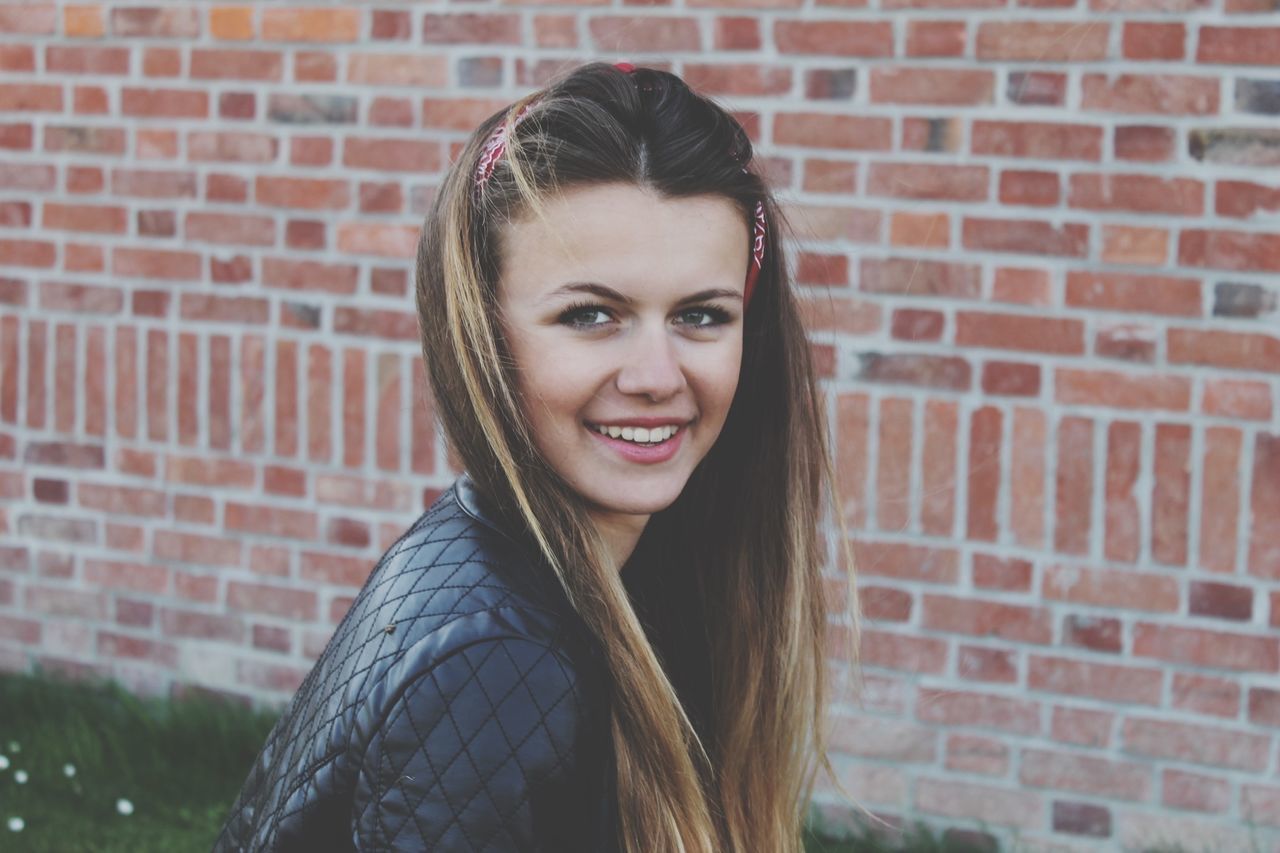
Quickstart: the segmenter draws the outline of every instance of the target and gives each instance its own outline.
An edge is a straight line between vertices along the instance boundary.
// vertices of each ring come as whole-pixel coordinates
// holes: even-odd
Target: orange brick
[[[101,38],[105,32],[105,20],[102,7],[95,5],[72,5],[64,8],[63,31],[65,36],[71,38]]]
[[[359,37],[360,23],[360,11],[353,9],[310,8],[287,8],[283,9],[267,9],[263,11],[262,26],[262,39],[269,41],[319,42],[353,42]]]
[[[244,6],[214,7],[210,12],[210,30],[214,38],[222,40],[248,40],[253,39],[255,34],[253,17],[254,11],[252,7]]]

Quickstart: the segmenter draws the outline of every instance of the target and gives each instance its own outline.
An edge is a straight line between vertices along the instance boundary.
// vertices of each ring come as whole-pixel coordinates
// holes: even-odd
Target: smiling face
[[[522,406],[539,449],[556,471],[584,498],[594,519],[608,526],[642,529],[649,515],[673,503],[720,433],[736,390],[742,353],[742,297],[748,262],[748,233],[742,214],[730,200],[716,197],[668,198],[622,183],[574,189],[544,203],[544,217],[530,216],[504,227],[499,298],[503,327],[517,370]]]

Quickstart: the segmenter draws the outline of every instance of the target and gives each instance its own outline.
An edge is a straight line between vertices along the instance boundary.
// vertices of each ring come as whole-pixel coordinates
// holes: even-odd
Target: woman
[[[824,609],[820,501],[831,480],[821,403],[787,275],[774,202],[751,166],[751,144],[739,124],[670,73],[593,63],[489,119],[479,128],[443,182],[419,244],[417,285],[424,354],[445,435],[466,472],[384,556],[266,744],[215,847],[219,849],[798,851],[805,806],[825,753]]]

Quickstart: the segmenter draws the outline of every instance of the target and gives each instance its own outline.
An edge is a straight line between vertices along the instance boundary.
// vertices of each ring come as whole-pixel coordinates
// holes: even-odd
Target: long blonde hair
[[[750,169],[751,145],[740,124],[673,75],[645,68],[629,74],[600,63],[582,66],[532,97],[499,112],[479,127],[442,183],[418,246],[416,285],[425,359],[439,417],[452,450],[478,485],[518,528],[529,532],[606,659],[611,676],[610,728],[616,757],[620,847],[628,851],[800,851],[804,813],[821,766],[836,780],[826,753],[827,608],[821,571],[826,551],[819,531],[824,503],[837,508],[823,406],[785,264],[780,213],[763,181]],[[677,642],[638,613],[580,498],[541,456],[523,418],[513,367],[497,317],[503,223],[537,213],[541,199],[568,187],[612,182],[641,186],[671,197],[714,195],[732,200],[743,210],[744,228],[757,200],[763,200],[769,224],[764,265],[746,318],[739,387],[721,435],[672,506],[652,516],[626,574],[663,573],[666,601],[688,607],[698,630]],[[473,176],[484,143],[501,123],[508,131],[507,151],[481,189]],[[839,511],[835,512],[847,581],[844,615],[856,626],[853,567]]]

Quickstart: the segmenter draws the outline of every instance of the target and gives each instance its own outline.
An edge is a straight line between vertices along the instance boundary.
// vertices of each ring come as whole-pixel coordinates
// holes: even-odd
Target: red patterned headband
[[[475,185],[477,192],[481,191],[504,154],[509,136],[527,115],[538,100],[534,99],[523,105],[509,123],[504,120],[492,133],[481,150],[475,172]],[[743,304],[744,312],[748,306],[763,264],[767,227],[763,201],[758,199],[754,211],[752,229],[751,254],[744,290]],[[614,66],[625,73],[630,74],[635,71],[635,65],[620,61]],[[748,172],[744,164],[743,171]]]

